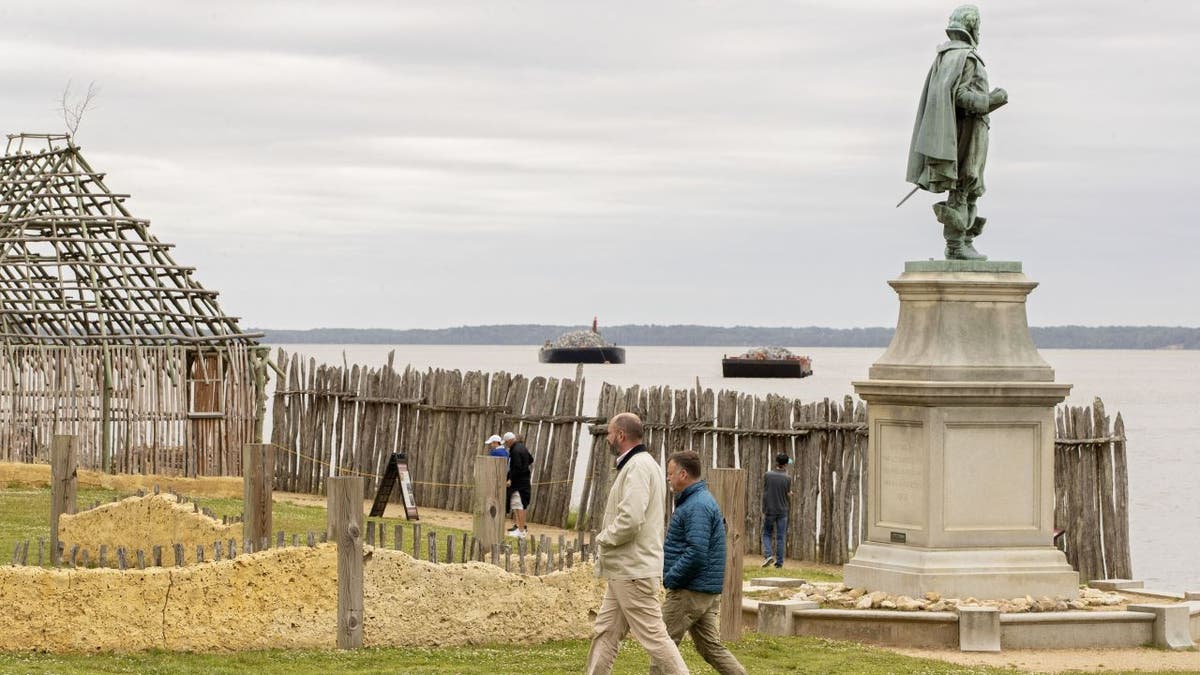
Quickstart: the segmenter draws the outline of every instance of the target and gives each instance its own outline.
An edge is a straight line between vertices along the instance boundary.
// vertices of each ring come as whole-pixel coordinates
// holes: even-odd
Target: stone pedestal
[[[1054,407],[1069,393],[1070,385],[1055,383],[1052,369],[1039,355],[1030,337],[1024,301],[1037,284],[1026,278],[1017,262],[928,261],[906,263],[904,275],[890,283],[900,297],[900,318],[890,347],[870,369],[868,380],[853,383],[858,394],[869,404],[868,523],[866,538],[844,570],[846,584],[915,597],[933,590],[947,597],[1008,598],[1027,595],[1077,597],[1078,576],[1052,544],[1054,477]]]

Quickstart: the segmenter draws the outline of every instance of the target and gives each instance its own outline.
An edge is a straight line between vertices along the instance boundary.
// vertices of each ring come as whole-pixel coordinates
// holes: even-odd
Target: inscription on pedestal
[[[879,470],[876,474],[878,489],[878,526],[924,529],[926,520],[926,455],[923,444],[924,432],[921,423],[905,421],[880,421],[877,426]]]

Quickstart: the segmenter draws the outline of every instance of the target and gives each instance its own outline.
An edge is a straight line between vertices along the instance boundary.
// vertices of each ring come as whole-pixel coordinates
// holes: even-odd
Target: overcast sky
[[[902,180],[918,95],[954,2],[839,2],[279,2],[6,2],[0,5],[3,131],[62,131],[57,102],[68,79],[78,91],[94,80],[101,94],[77,134],[85,155],[160,239],[178,244],[175,253],[245,326],[410,328],[496,323],[645,323],[858,326],[893,325],[898,304],[887,283],[910,260],[940,257],[943,244],[925,192],[894,208],[910,187]],[[1039,286],[1028,302],[1031,325],[1200,324],[1200,86],[1200,1],[1032,1],[982,3],[982,53],[992,85],[1007,88],[1011,104],[993,114],[986,196],[979,203],[990,224],[976,246],[995,260],[1019,260]]]

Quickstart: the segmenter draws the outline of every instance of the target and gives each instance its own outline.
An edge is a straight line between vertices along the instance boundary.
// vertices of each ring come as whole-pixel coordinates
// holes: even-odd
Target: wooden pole
[[[504,504],[505,486],[507,465],[504,457],[476,456],[474,472],[475,484],[473,502],[473,533],[482,551],[491,551],[493,545],[503,542]]]
[[[339,649],[361,648],[363,641],[363,614],[364,602],[363,579],[363,542],[362,533],[364,497],[361,477],[329,477],[327,504],[332,528],[331,539],[337,544],[337,582],[338,612],[337,645]]]
[[[707,483],[724,517],[726,532],[726,563],[724,585],[721,597],[720,628],[722,641],[740,640],[742,629],[742,579],[745,548],[744,536],[746,517],[745,497],[746,491],[746,471],[742,469],[708,469],[707,474]]]
[[[112,395],[111,362],[107,342],[103,346],[104,354],[104,361],[100,368],[101,396],[101,460],[102,470],[107,473],[117,473],[113,456],[111,399]]]
[[[73,514],[76,510],[76,491],[77,487],[76,476],[79,442],[78,435],[55,435],[52,440],[51,452],[52,476],[51,486],[50,547],[52,564],[57,566],[59,545],[59,519],[62,514]]]
[[[272,528],[272,498],[275,458],[274,446],[267,444],[244,444],[242,461],[244,506],[244,536],[254,542],[257,550],[269,547]]]

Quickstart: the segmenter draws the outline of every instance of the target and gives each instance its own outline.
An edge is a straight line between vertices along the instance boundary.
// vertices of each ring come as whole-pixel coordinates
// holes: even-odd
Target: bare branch
[[[74,138],[85,113],[94,107],[94,102],[100,91],[95,82],[89,83],[88,88],[82,99],[71,101],[71,81],[69,80],[62,94],[60,102],[60,108],[68,134]]]

